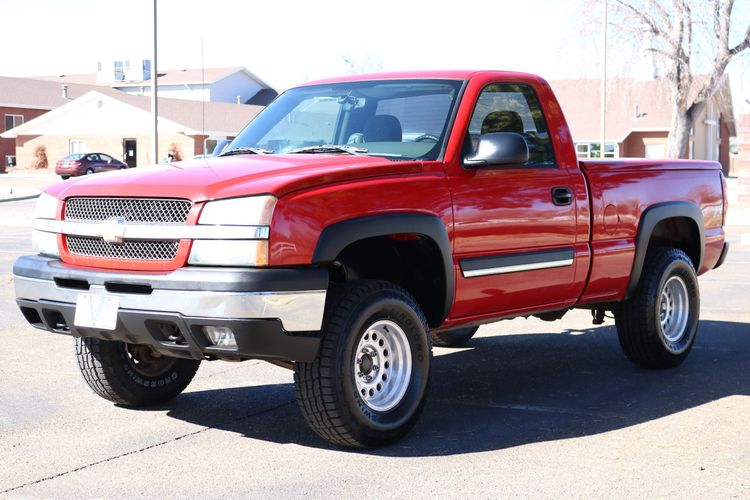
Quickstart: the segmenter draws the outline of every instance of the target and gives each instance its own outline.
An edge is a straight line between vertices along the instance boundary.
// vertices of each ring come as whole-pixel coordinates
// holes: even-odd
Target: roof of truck
[[[305,83],[303,86],[342,82],[377,80],[402,79],[454,79],[465,80],[473,77],[487,75],[494,75],[500,78],[507,79],[533,79],[542,80],[539,76],[527,73],[495,70],[423,70],[421,71],[406,71],[348,75],[323,79]]]

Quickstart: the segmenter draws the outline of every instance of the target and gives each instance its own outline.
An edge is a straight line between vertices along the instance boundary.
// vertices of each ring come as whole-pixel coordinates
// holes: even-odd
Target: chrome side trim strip
[[[15,274],[14,279],[17,298],[37,301],[41,300],[75,304],[80,293],[118,297],[120,308],[144,311],[180,313],[185,316],[224,319],[279,319],[286,331],[317,331],[321,330],[326,297],[326,290],[282,292],[212,292],[154,289],[151,294],[138,294],[110,293],[101,285],[91,285],[87,291],[58,287],[53,281],[19,276]]]
[[[562,267],[573,265],[574,259],[566,259],[562,260],[523,264],[489,268],[463,271],[463,276],[467,278],[491,275],[512,273],[526,271]]]
[[[253,239],[269,239],[269,226],[231,226],[209,225],[172,225],[132,224],[118,224],[113,221],[91,222],[79,222],[42,219],[33,219],[32,228],[40,231],[87,237],[105,237],[115,228],[119,237],[124,239],[147,240],[208,239],[240,240]]]

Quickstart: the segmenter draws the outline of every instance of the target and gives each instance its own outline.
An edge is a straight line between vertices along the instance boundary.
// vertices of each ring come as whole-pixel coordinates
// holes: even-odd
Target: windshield
[[[282,94],[249,124],[226,149],[227,153],[233,149],[248,148],[276,153],[308,153],[359,154],[409,159],[437,159],[446,138],[449,119],[455,105],[462,82],[455,80],[383,80],[379,81],[350,82],[295,88]]]

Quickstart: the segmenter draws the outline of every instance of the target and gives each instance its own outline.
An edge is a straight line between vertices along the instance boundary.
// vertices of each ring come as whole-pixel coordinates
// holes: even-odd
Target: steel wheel
[[[356,386],[361,398],[368,407],[376,411],[388,411],[399,403],[408,389],[412,368],[412,358],[408,340],[402,328],[390,320],[381,320],[369,326],[361,337],[355,353],[353,367]]]
[[[328,295],[320,349],[314,362],[295,362],[295,388],[301,410],[308,424],[322,437],[338,445],[361,447],[378,447],[394,442],[407,433],[415,424],[424,405],[430,375],[431,351],[427,321],[419,306],[411,295],[396,284],[374,280],[363,280],[339,284]]]
[[[145,377],[158,377],[169,371],[174,365],[178,358],[165,356],[153,350],[147,345],[125,343],[124,346],[126,360],[131,368],[138,374]]]
[[[650,251],[645,262],[640,282],[633,295],[614,308],[618,338],[625,354],[634,362],[642,366],[652,368],[669,368],[679,365],[689,353],[696,338],[699,323],[700,301],[699,287],[693,263],[683,250],[672,248],[655,248]]]
[[[672,276],[665,284],[662,290],[659,305],[659,315],[661,332],[665,339],[669,343],[677,343],[685,333],[689,314],[689,304],[687,288],[685,282],[678,276]]]
[[[129,344],[117,341],[107,341],[90,337],[75,338],[77,360],[83,378],[92,390],[100,396],[110,401],[128,406],[136,407],[163,403],[173,398],[183,391],[193,378],[200,364],[199,360],[176,358],[155,352],[149,346]]]

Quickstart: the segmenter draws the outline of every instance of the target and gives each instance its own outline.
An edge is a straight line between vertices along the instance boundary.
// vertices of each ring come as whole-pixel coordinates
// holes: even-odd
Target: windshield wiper
[[[288,154],[305,153],[345,153],[354,155],[358,155],[362,153],[367,153],[369,149],[345,145],[323,144],[324,145],[319,145],[304,147],[288,151]]]
[[[227,156],[243,154],[272,154],[273,152],[272,150],[250,147],[236,147],[223,152],[218,156]]]

